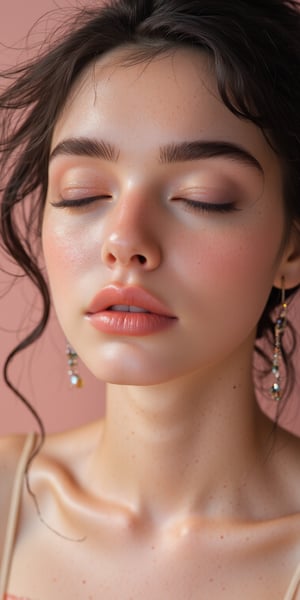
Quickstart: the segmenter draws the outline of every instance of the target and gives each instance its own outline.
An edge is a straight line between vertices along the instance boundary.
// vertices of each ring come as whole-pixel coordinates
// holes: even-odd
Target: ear
[[[274,280],[273,285],[280,289],[282,286],[282,280],[284,277],[285,285],[285,289],[293,288],[300,284],[300,223],[294,223],[291,227],[290,233],[280,260]]]

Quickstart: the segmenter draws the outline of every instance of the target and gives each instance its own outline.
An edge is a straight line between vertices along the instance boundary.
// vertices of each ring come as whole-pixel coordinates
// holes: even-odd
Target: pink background
[[[85,384],[82,390],[71,390],[68,383],[65,349],[65,339],[53,314],[51,323],[44,335],[36,344],[24,352],[16,359],[11,371],[12,377],[17,386],[38,411],[43,420],[48,431],[59,431],[100,417],[104,412],[104,385],[98,381],[80,364],[80,368]],[[2,378],[2,365],[8,353],[22,336],[21,329],[27,326],[29,318],[38,313],[36,294],[28,283],[20,281],[0,302],[0,367],[1,371],[0,386],[0,434],[23,431],[34,428],[35,421],[28,411],[6,386]],[[36,24],[30,38],[29,47],[39,44],[45,37],[45,31],[49,31],[63,20],[61,8],[72,8],[76,3],[69,0],[1,0],[0,5],[0,38],[2,45],[0,59],[1,67],[17,63],[28,55],[25,38],[33,24],[43,15],[51,11],[46,18]],[[10,280],[0,272],[0,298]],[[4,260],[0,254],[1,266]]]
[[[48,431],[59,431],[98,418],[104,414],[104,385],[98,381],[80,364],[80,368],[85,384],[83,390],[70,390],[66,371],[65,340],[53,314],[46,334],[33,347],[22,353],[15,361],[11,371],[13,380],[22,392],[35,407],[42,418]],[[25,37],[34,22],[47,12],[54,9],[72,7],[76,3],[66,0],[3,0],[0,4],[0,39],[2,43],[0,61],[1,67],[15,64],[27,56]],[[26,282],[20,280],[13,290],[1,299],[0,324],[0,366],[1,370],[5,358],[16,342],[22,338],[24,330],[38,312],[38,304],[36,294]],[[35,422],[28,411],[6,386],[1,375],[0,380],[0,434],[11,432],[19,432],[35,428]],[[291,430],[300,433],[300,415],[298,409],[298,392],[285,412],[283,423]],[[37,43],[43,39],[45,30],[50,29],[56,22],[60,22],[61,18],[50,13],[46,20],[37,24],[32,35],[30,45]],[[11,280],[0,272],[0,298]],[[265,408],[269,411],[270,404],[263,401]],[[0,256],[1,266],[4,259]],[[87,4],[81,0],[80,5]]]

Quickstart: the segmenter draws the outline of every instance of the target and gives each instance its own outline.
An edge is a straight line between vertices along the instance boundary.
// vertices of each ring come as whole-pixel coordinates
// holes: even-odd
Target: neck
[[[107,415],[103,436],[95,454],[93,470],[95,477],[107,491],[110,497],[122,498],[140,514],[146,514],[155,520],[165,519],[170,515],[176,516],[198,512],[210,511],[213,503],[216,511],[224,512],[224,502],[228,509],[240,500],[241,488],[245,486],[254,465],[261,464],[264,452],[263,446],[268,436],[265,420],[256,404],[253,391],[251,360],[244,360],[237,371],[236,365],[226,364],[218,373],[194,374],[162,385],[143,387],[109,385],[107,393]]]

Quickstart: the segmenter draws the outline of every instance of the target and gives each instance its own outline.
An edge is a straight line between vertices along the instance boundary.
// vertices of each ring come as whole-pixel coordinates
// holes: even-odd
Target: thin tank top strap
[[[296,569],[291,580],[287,591],[284,597],[284,600],[295,600],[295,595],[299,587],[300,581],[300,564],[299,564]]]
[[[4,543],[3,554],[0,573],[0,600],[4,600],[10,571],[17,524],[19,513],[22,494],[22,489],[24,480],[24,476],[27,462],[35,443],[36,434],[33,432],[27,435],[23,449],[19,459],[14,480],[9,511],[8,516],[7,525]]]

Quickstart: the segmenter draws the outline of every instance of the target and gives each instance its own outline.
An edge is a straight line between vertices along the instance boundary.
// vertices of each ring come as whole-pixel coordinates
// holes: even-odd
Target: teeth
[[[122,305],[114,305],[108,308],[112,311],[123,312],[128,312],[143,313],[147,313],[150,311],[146,311],[146,310],[136,306]]]

